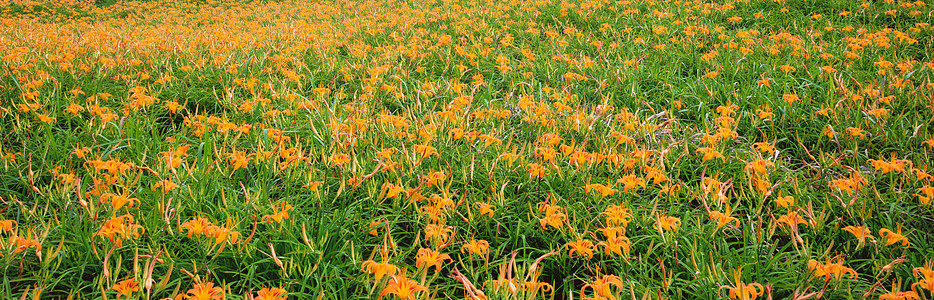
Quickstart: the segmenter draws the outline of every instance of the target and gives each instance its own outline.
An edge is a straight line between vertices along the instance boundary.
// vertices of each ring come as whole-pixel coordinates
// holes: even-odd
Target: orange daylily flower
[[[727,116],[734,115],[738,110],[739,112],[739,106],[728,102],[728,103],[723,105],[719,105],[716,109],[716,112],[722,116]]]
[[[921,181],[926,180],[930,181],[934,181],[934,175],[931,175],[921,169],[913,168],[912,171],[915,174],[916,180]]]
[[[11,232],[16,228],[16,224],[17,224],[15,220],[0,220],[0,232]]]
[[[631,189],[635,189],[640,186],[645,189],[646,185],[645,180],[632,174],[628,174],[630,175],[625,175],[621,178],[617,180],[617,183],[622,183],[624,186],[624,192],[628,192]]]
[[[605,216],[606,220],[607,226],[620,226],[625,228],[632,220],[632,211],[628,208],[624,208],[620,206],[616,205],[608,205],[604,210],[602,214]]]
[[[161,159],[162,163],[174,173],[176,168],[178,168],[183,161],[187,155],[187,152],[191,145],[186,145],[174,150],[168,151],[159,152]]]
[[[139,199],[130,197],[128,189],[124,191],[121,195],[117,195],[112,193],[105,193],[99,197],[101,201],[106,203],[110,202],[115,211],[120,209],[125,205],[127,205],[127,208],[132,208],[134,203],[140,203]]]
[[[918,189],[918,191],[922,193],[920,194],[912,194],[917,197],[918,197],[920,203],[923,204],[927,204],[931,203],[934,198],[934,187],[930,186],[926,186]]]
[[[321,187],[325,183],[322,181],[312,181],[310,182],[304,186],[301,187],[305,188],[304,187],[310,188],[308,189],[313,192],[317,192]]]
[[[882,174],[886,174],[893,171],[897,173],[904,173],[906,166],[910,166],[910,161],[902,159],[894,159],[890,161],[878,160],[872,159],[867,160],[873,167],[875,169],[882,172]]]
[[[275,222],[276,223],[280,223],[284,220],[289,218],[288,211],[293,210],[293,206],[289,204],[285,201],[281,201],[278,206],[279,209],[272,214],[263,216],[262,220],[271,223]]]
[[[439,186],[443,184],[445,179],[447,178],[447,176],[444,172],[440,171],[434,171],[436,172],[432,172],[422,178],[427,182],[428,186]]]
[[[781,216],[777,220],[778,224],[783,224],[792,228],[792,231],[796,231],[799,224],[805,224],[805,225],[809,224],[804,218],[797,214],[798,213],[793,211]]]
[[[767,173],[767,168],[774,166],[774,163],[768,160],[764,159],[758,159],[746,164],[745,169],[746,172],[749,173],[761,174],[763,175]]]
[[[929,291],[934,291],[934,269],[932,269],[932,261],[926,261],[923,267],[916,267],[912,269],[912,274],[920,280],[912,285],[912,289],[914,290],[916,286],[920,286],[920,287]]]
[[[443,261],[453,259],[447,254],[441,253],[438,251],[426,248],[421,248],[416,255],[416,267],[420,268],[423,267],[429,267],[433,264],[436,268],[436,272],[440,271]]]
[[[375,280],[378,281],[387,275],[393,276],[399,273],[400,269],[394,265],[386,261],[378,263],[372,260],[368,260],[363,262],[362,267],[364,272],[371,274],[374,274]]]
[[[896,243],[901,242],[903,246],[909,246],[910,243],[907,237],[903,236],[901,230],[900,224],[897,229],[897,232],[893,232],[889,229],[883,228],[879,230],[879,237],[886,239],[886,245],[891,245]]]
[[[847,131],[852,137],[856,137],[860,139],[865,139],[867,134],[866,131],[861,129],[857,127],[849,127],[848,126]]]
[[[381,187],[381,191],[385,191],[385,198],[394,198],[398,197],[401,193],[405,191],[405,187],[397,186],[389,182],[384,182]]]
[[[237,150],[230,153],[230,158],[229,163],[232,169],[231,171],[235,171],[242,168],[246,168],[250,162],[252,154],[248,156],[245,151]]]
[[[581,188],[588,194],[596,190],[602,197],[606,197],[615,194],[617,190],[599,183],[595,183],[593,184],[588,184]]]
[[[124,238],[129,239],[138,239],[145,230],[141,225],[135,224],[133,216],[129,214],[112,218],[104,223],[98,231],[93,235],[107,237],[111,242],[115,242],[116,247],[121,247]]]
[[[593,291],[594,299],[604,299],[615,300],[617,299],[616,294],[623,290],[623,284],[621,278],[615,275],[602,275],[602,276],[594,278],[594,282],[588,283],[581,287],[581,299],[590,299],[585,297],[585,291],[588,287]],[[613,292],[612,287],[616,287],[616,293]]]
[[[648,166],[644,166],[643,171],[645,174],[645,180],[652,180],[653,184],[660,185],[665,182],[669,182],[670,180],[667,175],[665,175],[664,171]]]
[[[653,224],[653,228],[660,232],[677,230],[680,225],[681,221],[680,219],[676,217],[660,215],[655,223]]]
[[[351,159],[349,155],[344,153],[336,153],[331,156],[330,160],[331,162],[331,166],[337,166],[341,167],[349,162],[350,162]]]
[[[848,274],[850,275],[851,279],[856,279],[858,275],[855,270],[844,266],[842,257],[836,261],[838,262],[831,263],[829,257],[826,263],[822,264],[813,259],[808,262],[809,271],[813,272],[813,277],[824,277],[824,281],[829,281],[832,279],[840,280],[844,276]]]
[[[737,227],[739,227],[740,223],[738,219],[734,217],[729,216],[729,211],[725,214],[718,211],[711,211],[709,214],[709,219],[717,221],[717,229],[719,229],[731,222],[735,222]]]
[[[662,186],[660,191],[658,192],[658,196],[661,197],[673,197],[677,195],[678,191],[680,191],[682,185],[672,184],[669,183]]]
[[[526,165],[526,168],[532,178],[541,178],[545,176],[548,172],[548,169],[538,164],[534,163],[530,163]]]
[[[916,291],[900,291],[899,289],[900,283],[898,283],[893,279],[892,289],[889,293],[883,294],[879,296],[879,300],[916,300],[921,299]]]
[[[42,246],[38,239],[31,236],[31,232],[26,238],[19,236],[12,236],[10,240],[10,244],[14,245],[14,253],[21,253],[31,247],[36,247],[36,256],[40,257]]]
[[[287,300],[288,298],[287,291],[281,288],[275,287],[269,288],[264,288],[258,291],[255,300]]]
[[[206,231],[208,227],[213,226],[213,224],[204,218],[197,217],[193,219],[185,222],[181,224],[181,229],[188,229],[188,238],[192,238],[193,235],[199,235]]]
[[[416,154],[422,159],[427,158],[433,155],[437,156],[438,152],[436,148],[429,145],[425,145],[415,144],[417,145],[413,145],[413,149]]]
[[[720,286],[719,290],[727,289],[729,294],[730,299],[753,300],[764,294],[765,290],[761,284],[757,283],[753,283],[745,284],[741,281],[742,267],[734,270],[734,279],[733,286],[726,285]]]
[[[451,228],[446,226],[434,224],[429,224],[424,228],[425,240],[428,241],[435,241],[437,245],[446,243],[452,232]]]
[[[836,187],[842,191],[846,191],[850,195],[852,195],[860,190],[862,186],[866,184],[866,180],[856,171],[852,171],[848,179],[839,179],[831,180],[828,184],[832,187]]]
[[[224,299],[225,291],[220,287],[214,287],[214,284],[210,282],[204,283],[196,283],[193,288],[188,290],[186,297],[189,300],[211,300]]]
[[[174,182],[167,180],[161,180],[152,185],[154,186],[151,189],[160,191],[163,193],[167,193],[170,191],[180,187],[179,185],[174,183]]]
[[[875,241],[874,237],[871,234],[871,230],[862,226],[846,226],[842,230],[849,232],[855,236],[858,240],[858,245],[863,245],[866,238],[868,238]]]
[[[476,205],[480,215],[486,215],[491,218],[492,218],[494,213],[496,209],[496,207],[487,203],[483,202],[477,202]]]
[[[474,255],[485,256],[488,252],[489,247],[489,243],[485,240],[471,240],[463,245],[461,251],[463,252],[465,249],[470,255]]]
[[[606,255],[610,255],[610,253],[615,253],[619,255],[629,256],[632,243],[628,237],[624,236],[625,228],[621,227],[609,227],[607,228],[601,229],[602,233],[606,236],[607,240],[598,242],[598,245],[603,246]]]
[[[388,294],[394,294],[400,299],[406,300],[411,299],[415,299],[415,293],[422,291],[428,291],[428,289],[424,286],[419,285],[417,281],[408,278],[404,276],[400,276],[392,275],[390,280],[386,287],[381,292],[378,298],[379,299]]]
[[[712,148],[708,147],[701,147],[696,150],[696,153],[703,153],[703,156],[702,161],[705,162],[715,158],[720,158],[722,161],[726,161],[725,157],[718,151]]]
[[[792,206],[795,202],[795,198],[791,196],[781,196],[781,194],[779,194],[779,196],[773,201],[780,207],[782,207],[787,209]]]
[[[118,283],[110,287],[115,291],[119,293],[117,296],[118,299],[124,296],[128,298],[132,298],[133,292],[139,291],[138,281],[133,278],[129,278]]]
[[[757,142],[759,143],[754,143],[754,147],[756,150],[764,155],[768,155],[769,156],[773,155],[776,150],[775,146],[771,143],[767,142]]]
[[[579,240],[567,243],[566,246],[569,251],[568,255],[573,257],[575,252],[581,256],[585,256],[589,259],[593,257],[594,252],[596,249],[593,243],[590,240],[585,239]]]
[[[563,212],[564,210],[561,206],[549,204],[542,202],[544,203],[539,203],[539,211],[544,211],[546,216],[540,219],[540,224],[542,227],[542,229],[546,229],[546,224],[556,228],[560,229],[564,223],[567,219],[567,215]]]
[[[233,230],[233,225],[230,224],[230,220],[228,218],[227,225],[223,226],[209,226],[204,230],[205,235],[211,237],[215,239],[215,244],[221,244],[227,242],[233,244],[237,243],[237,242],[241,236],[240,232]]]

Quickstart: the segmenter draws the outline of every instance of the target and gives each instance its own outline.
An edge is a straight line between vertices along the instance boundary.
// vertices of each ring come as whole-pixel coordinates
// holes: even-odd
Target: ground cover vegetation
[[[923,1],[783,0],[709,1],[612,0],[112,1],[16,1],[2,1],[0,14],[0,296],[5,299],[663,299],[931,299],[934,286],[934,182],[934,96],[931,6]]]

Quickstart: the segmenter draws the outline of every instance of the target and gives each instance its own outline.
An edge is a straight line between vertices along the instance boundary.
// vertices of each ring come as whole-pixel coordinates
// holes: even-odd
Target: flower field
[[[933,299],[934,285],[934,35],[932,4],[897,0],[535,0],[317,0],[42,1],[0,0],[0,299]]]

